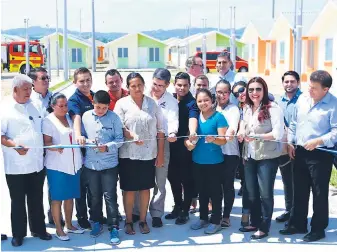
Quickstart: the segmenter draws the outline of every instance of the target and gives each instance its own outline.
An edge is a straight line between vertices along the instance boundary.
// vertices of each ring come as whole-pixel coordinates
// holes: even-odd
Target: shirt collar
[[[331,95],[328,91],[327,94],[322,98],[320,102],[328,104],[329,103],[331,98]]]
[[[88,97],[81,92],[79,92],[81,91],[77,88],[75,92],[76,94],[82,98],[84,97],[88,99],[89,101]],[[94,92],[90,90],[90,93],[92,97],[94,96]]]
[[[227,78],[234,73],[233,71],[229,69],[229,71],[223,76],[219,74],[219,78],[222,79],[226,79]]]
[[[193,94],[192,96],[191,92],[187,92],[189,93],[187,94],[183,97],[182,98],[180,101],[184,101],[188,102],[194,99]],[[177,94],[175,93],[173,95],[177,100]]]
[[[282,97],[282,101],[286,101],[288,102],[295,99],[299,99],[298,98],[302,93],[302,91],[298,88],[295,94],[292,99],[289,99],[287,95],[286,94],[285,92],[284,95]]]
[[[98,117],[100,116],[97,116],[96,111],[95,113],[94,109],[92,109],[92,115],[96,117]],[[106,116],[109,111],[109,110],[102,116],[101,117],[102,117]]]
[[[149,108],[148,101],[148,96],[144,95],[143,96],[143,100],[141,109],[145,109]],[[130,96],[132,95],[128,96],[130,101],[135,104],[136,104],[132,97]]]

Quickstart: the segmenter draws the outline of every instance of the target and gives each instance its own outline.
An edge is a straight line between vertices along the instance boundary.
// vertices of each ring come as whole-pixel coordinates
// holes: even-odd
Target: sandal
[[[142,234],[146,234],[150,233],[150,230],[148,226],[146,221],[142,222],[140,222],[139,225],[140,231]]]
[[[221,223],[221,227],[223,228],[227,228],[231,226],[229,218],[227,221],[226,219],[222,219]]]
[[[126,222],[124,226],[125,232],[126,234],[130,235],[134,235],[135,233],[133,226],[133,223],[131,222],[127,223]]]

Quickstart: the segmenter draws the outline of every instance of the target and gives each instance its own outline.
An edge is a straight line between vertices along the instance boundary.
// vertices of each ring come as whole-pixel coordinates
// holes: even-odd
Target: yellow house
[[[336,83],[337,77],[337,2],[329,0],[314,22],[308,32],[308,39],[303,47],[304,53],[306,57],[304,61],[304,77],[308,78],[313,71],[319,69],[328,71],[332,75]]]
[[[273,24],[273,19],[261,19],[255,20],[250,22],[246,27],[241,38],[241,41],[246,44],[247,49],[248,53],[246,60],[248,61],[249,67],[249,72],[255,73],[264,74],[267,67],[266,64],[266,48],[267,40]]]
[[[293,34],[294,26],[294,14],[281,14],[275,21],[269,35],[266,46],[266,62],[267,68],[265,72],[266,75],[273,74],[275,73],[281,75],[286,71],[294,69],[294,38]],[[306,13],[303,15],[302,28],[302,39],[305,41],[312,41],[312,38],[308,37],[308,32],[315,19],[316,14],[312,13]],[[308,56],[303,53],[305,51],[302,51],[302,63],[303,59]],[[307,42],[315,44],[315,40],[312,42]],[[315,53],[314,51],[311,53]]]

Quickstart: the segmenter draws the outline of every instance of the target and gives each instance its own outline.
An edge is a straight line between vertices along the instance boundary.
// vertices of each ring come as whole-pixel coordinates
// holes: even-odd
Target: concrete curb
[[[55,93],[60,92],[64,90],[73,84],[72,80],[71,82],[70,80],[69,82],[57,89],[52,92]]]

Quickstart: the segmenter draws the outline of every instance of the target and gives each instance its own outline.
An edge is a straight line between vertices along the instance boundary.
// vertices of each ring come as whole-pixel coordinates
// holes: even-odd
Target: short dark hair
[[[313,82],[317,82],[321,84],[323,86],[321,87],[330,88],[332,85],[333,80],[331,76],[327,71],[322,70],[318,70],[314,72],[310,75],[310,81]]]
[[[215,88],[216,89],[219,84],[225,84],[228,88],[230,92],[231,90],[231,86],[230,82],[226,81],[228,80],[222,79],[220,80],[216,83]]]
[[[189,74],[188,74],[184,72],[178,72],[175,77],[175,82],[173,83],[176,83],[178,79],[184,79],[188,80],[189,84],[191,85],[190,81],[190,77]]]
[[[195,76],[194,83],[192,84],[196,85],[195,84],[198,79],[204,80],[208,81],[207,82],[209,86],[209,80],[207,76],[203,74],[200,75],[199,74],[196,78]]]
[[[300,81],[300,77],[298,73],[295,71],[288,71],[284,73],[282,77],[282,82],[283,82],[286,76],[293,76],[296,80],[298,82]]]
[[[98,91],[94,94],[93,101],[95,104],[102,104],[109,105],[110,103],[110,97],[107,91],[101,90]]]
[[[81,67],[77,69],[76,69],[74,73],[74,81],[76,84],[77,78],[77,77],[80,73],[81,74],[89,73],[91,78],[92,78],[92,77],[91,73],[89,69],[85,67]]]
[[[154,73],[153,76],[153,78],[158,78],[156,79],[164,80],[167,84],[170,83],[171,78],[171,74],[170,71],[164,68],[157,68]]]
[[[217,60],[221,57],[226,57],[228,61],[231,61],[230,54],[231,53],[225,52],[221,52],[219,55],[218,53]]]
[[[143,78],[140,73],[134,72],[131,73],[127,76],[126,83],[127,88],[129,88],[130,84],[130,81],[135,78],[139,78],[143,83],[145,86],[145,82]]]
[[[57,100],[62,99],[67,99],[65,95],[62,93],[61,93],[58,92],[53,94],[49,101],[48,106],[46,110],[49,113],[51,113],[55,110],[52,107],[52,105],[56,105],[57,104]]]
[[[105,82],[108,75],[110,76],[114,76],[115,74],[119,75],[120,78],[122,78],[121,74],[120,73],[117,69],[109,69],[105,74]]]
[[[212,101],[213,99],[212,93],[208,90],[210,89],[202,88],[200,89],[198,89],[196,93],[196,97],[195,95],[196,99],[197,99],[197,98],[200,93],[202,93],[206,94]]]
[[[47,73],[47,70],[45,68],[41,67],[36,67],[38,68],[34,68],[30,69],[29,73],[28,74],[28,75],[31,79],[35,81],[36,79],[37,81],[37,73],[40,72]]]

